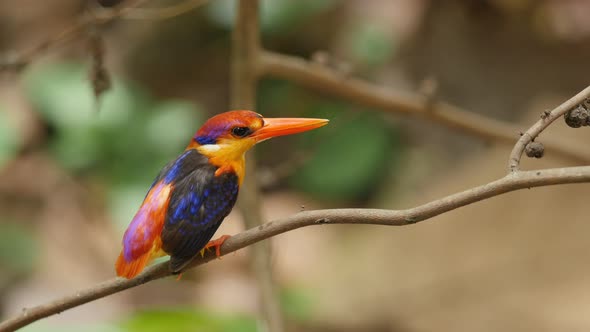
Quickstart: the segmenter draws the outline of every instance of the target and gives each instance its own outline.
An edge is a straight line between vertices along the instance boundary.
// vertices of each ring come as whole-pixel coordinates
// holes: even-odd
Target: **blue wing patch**
[[[237,198],[239,187],[237,176],[231,173],[225,173],[215,177],[216,167],[208,164],[197,168],[191,173],[178,182],[174,182],[174,189],[171,196],[166,220],[162,233],[163,250],[171,256],[171,271],[179,271],[207,244],[225,217],[229,214],[235,203]]]

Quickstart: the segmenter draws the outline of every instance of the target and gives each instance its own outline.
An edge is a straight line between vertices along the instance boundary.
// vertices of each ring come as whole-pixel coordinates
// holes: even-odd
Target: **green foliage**
[[[393,157],[400,154],[400,145],[397,137],[391,129],[382,120],[379,116],[365,112],[360,113],[348,111],[346,106],[335,104],[322,106],[321,113],[339,114],[331,118],[331,123],[326,127],[307,135],[307,149],[313,150],[313,158],[293,176],[292,183],[297,187],[319,197],[334,199],[362,199],[372,192],[379,184],[382,176],[389,169],[391,164],[395,165],[397,160]]]
[[[307,321],[311,318],[314,307],[313,294],[310,293],[308,289],[299,287],[289,287],[281,290],[280,297],[281,303],[283,310],[288,317],[297,321]]]
[[[97,105],[89,82],[84,67],[77,64],[66,63],[45,67],[28,73],[25,79],[26,91],[33,105],[53,130],[47,146],[55,158],[66,168],[73,172],[89,174],[103,178],[103,182],[111,183],[112,187],[108,189],[112,195],[109,201],[111,210],[116,220],[129,221],[156,174],[168,161],[180,154],[203,119],[192,104],[181,100],[156,101],[138,87],[115,78],[112,89],[103,95]]]
[[[256,332],[257,330],[255,319],[242,316],[231,316],[192,310],[172,310],[148,311],[141,313],[135,315],[121,324],[121,326],[125,331],[134,332],[165,332],[169,331],[182,332]]]
[[[140,182],[138,181],[133,183],[126,182],[112,185],[108,188],[107,201],[107,205],[114,223],[119,229],[124,230],[134,216],[138,208],[141,204],[149,188],[150,182]]]
[[[151,310],[135,314],[119,323],[114,323],[106,324],[104,323],[80,326],[56,327],[41,321],[23,328],[23,332],[72,332],[77,331],[100,332],[166,332],[170,331],[177,332],[257,332],[257,324],[255,318],[244,316],[217,314],[208,312],[186,309],[178,309],[176,310]]]
[[[42,320],[31,325],[26,326],[18,331],[25,332],[77,332],[81,331],[88,332],[125,332],[122,328],[113,325],[102,323],[94,323],[91,325],[86,324],[82,326],[56,326],[53,324],[49,323],[48,324],[46,320]]]
[[[299,143],[288,151],[274,151],[287,160],[294,155],[301,154],[311,157],[302,167],[298,168],[290,180],[293,187],[324,199],[363,199],[370,195],[381,184],[380,180],[389,172],[396,169],[403,150],[397,128],[391,124],[384,122],[381,114],[376,114],[367,109],[359,109],[342,102],[328,101],[305,91],[290,83],[276,80],[264,80],[260,86],[259,109],[261,113],[270,116],[293,116],[326,118],[331,121],[326,127],[288,138]]]
[[[22,226],[16,223],[2,222],[0,225],[0,267],[3,275],[9,274],[18,274],[28,272],[32,270],[37,259],[37,243],[29,230]]]
[[[333,0],[300,0],[296,1],[290,0],[263,0],[260,4],[261,28],[263,33],[276,34],[283,33],[287,30],[291,29],[298,24],[311,17],[334,6],[337,2]],[[214,22],[229,29],[233,26],[235,18],[236,6],[237,1],[229,0],[220,0],[212,2],[207,8],[209,16]]]
[[[358,24],[352,27],[349,41],[348,42],[350,54],[359,62],[371,66],[377,66],[382,65],[391,59],[393,55],[395,42],[377,25],[368,23],[364,24]]]
[[[165,101],[158,104],[153,107],[153,115],[148,119],[145,129],[146,144],[155,150],[164,155],[179,148],[185,146],[196,131],[198,124],[203,123],[206,119],[197,119],[192,106],[186,102],[174,100],[172,101]]]
[[[97,105],[83,67],[75,64],[59,64],[31,72],[26,78],[26,86],[29,97],[35,107],[55,130],[55,136],[50,142],[50,149],[54,155],[65,167],[75,171],[84,170],[98,166],[100,171],[117,182],[132,179],[143,179],[153,177],[156,171],[168,160],[181,151],[199,122],[193,105],[180,101],[168,101],[157,103],[144,92],[130,84],[115,79],[112,91],[106,92],[100,101],[101,105]],[[138,169],[138,164],[144,167]]]
[[[4,112],[0,106],[0,167],[15,157],[21,144],[19,134],[14,125],[11,124],[10,118],[5,111]]]

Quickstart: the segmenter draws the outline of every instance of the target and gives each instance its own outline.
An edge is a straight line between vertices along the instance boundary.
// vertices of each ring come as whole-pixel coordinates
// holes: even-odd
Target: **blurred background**
[[[180,153],[206,117],[228,110],[230,41],[235,5],[234,0],[215,0],[200,8],[167,20],[115,20],[98,31],[104,39],[103,61],[113,86],[96,99],[91,85],[92,49],[85,35],[37,58],[21,72],[0,72],[0,319],[112,277],[122,235],[159,168]],[[587,213],[589,185],[580,184],[515,192],[478,203],[409,227],[342,225],[309,227],[272,238],[273,266],[288,331],[587,331],[590,327],[590,249]],[[588,85],[590,74],[590,0],[298,0],[261,0],[262,45],[270,50],[309,58],[329,55],[328,64],[396,91],[417,91],[425,78],[437,80],[437,98],[495,119],[520,124],[524,131],[545,110],[553,107]],[[264,143],[256,149],[260,166],[256,176],[263,187],[264,213],[269,220],[311,209],[342,207],[407,208],[504,176],[510,146],[493,144],[423,120],[382,113],[280,80],[264,79],[259,86],[257,111],[267,116],[322,117],[331,119],[330,125],[317,131]],[[256,331],[257,292],[247,264],[247,249],[184,274],[181,282],[167,278],[93,302],[25,327],[24,331]],[[88,8],[88,0],[0,1],[0,56],[32,47],[72,25]],[[540,139],[557,137],[588,151],[588,132],[570,129],[558,120]],[[537,168],[574,165],[547,152],[542,160],[524,160],[524,167]],[[235,234],[243,229],[240,213],[234,210],[218,234]],[[168,6],[178,0],[152,0],[147,6]]]

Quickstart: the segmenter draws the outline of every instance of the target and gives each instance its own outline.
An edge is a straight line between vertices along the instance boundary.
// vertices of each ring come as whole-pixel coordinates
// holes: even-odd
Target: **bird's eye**
[[[244,137],[250,134],[251,132],[250,128],[248,127],[234,127],[232,130],[232,134],[237,137]]]

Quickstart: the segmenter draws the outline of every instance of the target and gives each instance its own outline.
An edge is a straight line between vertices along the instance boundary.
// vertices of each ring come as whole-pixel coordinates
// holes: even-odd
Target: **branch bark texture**
[[[563,117],[565,113],[582,103],[586,100],[590,98],[590,85],[583,90],[551,111],[545,112],[537,122],[525,132],[521,136],[514,146],[512,152],[510,153],[508,165],[509,172],[515,172],[519,170],[520,160],[527,145],[531,142],[545,129],[558,118]]]
[[[532,171],[522,171],[511,173],[498,180],[439,199],[413,208],[402,210],[360,209],[330,209],[301,212],[288,217],[275,220],[232,236],[220,248],[222,256],[228,254],[274,236],[302,227],[317,225],[338,224],[368,224],[392,226],[404,226],[424,221],[457,208],[509,192],[529,188],[553,185],[590,182],[590,166],[561,168]],[[0,332],[13,331],[41,319],[130,288],[171,275],[167,262],[163,262],[148,268],[134,279],[114,278],[45,304],[30,308],[26,308],[18,315],[0,323]],[[214,259],[214,253],[207,253],[202,259],[199,255],[187,268],[193,268],[208,262]]]
[[[232,38],[231,79],[231,109],[256,109],[256,100],[258,79],[260,70],[258,64],[260,57],[259,16],[259,0],[239,0],[235,26],[233,30]],[[250,258],[251,270],[255,278],[259,296],[261,322],[265,331],[284,332],[284,324],[281,309],[273,280],[271,261],[271,246],[266,242],[252,246]],[[238,202],[238,206],[242,214],[246,228],[253,228],[260,225],[264,219],[262,213],[259,188],[255,176],[245,176]],[[247,160],[247,167],[249,175],[256,174],[256,161],[255,156],[252,152]]]
[[[299,57],[280,54],[269,51],[264,51],[260,63],[262,74],[269,76],[283,79],[360,104],[390,113],[414,116],[443,125],[457,131],[493,142],[512,145],[522,130],[519,126],[486,117],[460,108],[444,102],[434,101],[429,97],[418,94],[395,92],[383,86],[347,76],[322,64],[311,62]],[[552,140],[544,143],[547,149],[554,154],[581,164],[590,164],[590,154],[571,147],[576,146],[563,141]]]

